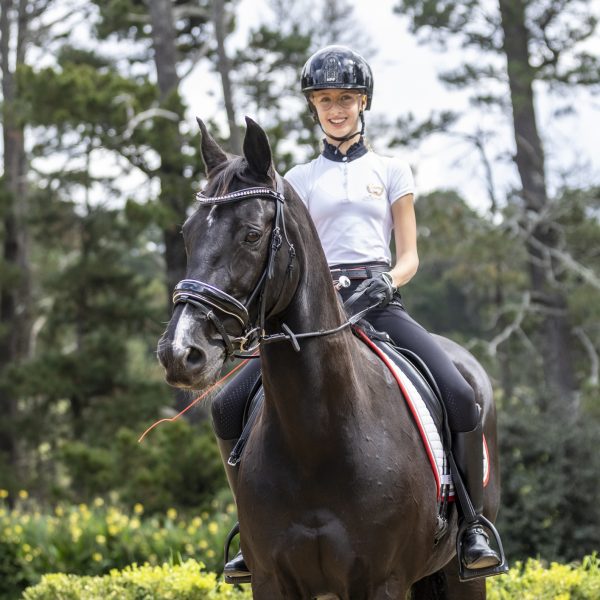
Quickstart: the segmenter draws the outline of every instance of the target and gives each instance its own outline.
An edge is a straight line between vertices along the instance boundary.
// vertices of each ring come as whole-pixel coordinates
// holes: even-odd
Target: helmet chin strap
[[[342,137],[333,136],[325,130],[319,119],[317,119],[319,125],[324,134],[328,137],[336,141],[340,142],[335,150],[337,151],[343,143],[357,136],[363,136],[365,129],[364,111],[362,109],[359,114],[361,122],[361,128],[360,130]]]

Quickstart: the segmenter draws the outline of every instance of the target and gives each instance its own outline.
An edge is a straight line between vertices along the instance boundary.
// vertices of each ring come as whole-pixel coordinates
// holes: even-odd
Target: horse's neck
[[[280,342],[266,346],[263,350],[263,376],[265,387],[267,409],[292,438],[296,435],[304,441],[308,430],[313,439],[327,437],[333,421],[338,423],[346,419],[353,412],[352,404],[355,400],[357,350],[355,341],[348,327],[340,332],[318,337],[299,340],[301,352],[296,352],[288,342]],[[338,305],[336,295],[327,271],[327,276],[313,275],[313,279],[304,285],[288,308],[280,317],[277,326],[284,322],[295,333],[329,330],[343,324],[345,319]]]

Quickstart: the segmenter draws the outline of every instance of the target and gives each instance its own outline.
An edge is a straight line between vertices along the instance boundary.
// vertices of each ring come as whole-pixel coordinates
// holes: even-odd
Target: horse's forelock
[[[216,167],[210,174],[209,180],[204,192],[206,196],[221,196],[233,191],[237,191],[244,188],[264,185],[266,182],[260,179],[250,171],[248,164],[245,158],[241,157],[235,157]]]

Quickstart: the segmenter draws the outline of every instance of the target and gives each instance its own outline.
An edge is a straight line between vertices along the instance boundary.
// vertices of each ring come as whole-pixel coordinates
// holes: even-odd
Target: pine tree
[[[452,41],[458,41],[465,50],[476,49],[478,60],[442,77],[449,85],[473,88],[473,102],[479,106],[509,108],[515,143],[514,161],[521,181],[521,191],[508,200],[520,210],[515,223],[527,251],[528,260],[530,304],[527,308],[528,318],[535,322],[546,384],[544,393],[540,394],[549,409],[571,420],[577,413],[578,398],[572,358],[574,341],[561,265],[556,256],[564,251],[563,237],[557,224],[558,201],[549,195],[542,142],[538,131],[533,82],[542,81],[553,87],[564,85],[598,86],[599,58],[585,49],[585,42],[595,34],[597,19],[588,0],[565,3],[560,0],[501,0],[497,3],[414,0],[401,0],[394,10],[409,17],[413,31],[424,34],[443,46]]]

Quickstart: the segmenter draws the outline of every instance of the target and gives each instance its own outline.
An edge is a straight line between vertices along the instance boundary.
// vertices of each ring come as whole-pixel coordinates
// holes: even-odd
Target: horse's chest
[[[283,472],[266,474],[254,472],[255,476],[241,486],[238,501],[240,522],[249,532],[253,546],[269,548],[269,554],[290,560],[295,556],[294,560],[316,560],[315,569],[327,569],[323,564],[351,564],[361,559],[361,555],[375,555],[381,551],[390,530],[395,528],[401,513],[399,509],[402,492],[388,477],[386,468],[376,472],[354,471],[353,475],[344,471],[321,473],[317,468],[313,475],[292,469]]]

